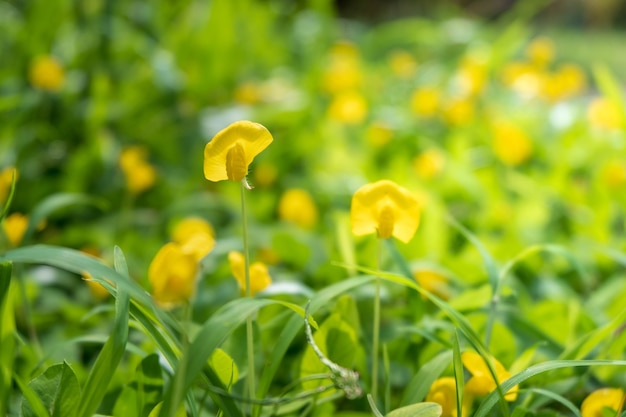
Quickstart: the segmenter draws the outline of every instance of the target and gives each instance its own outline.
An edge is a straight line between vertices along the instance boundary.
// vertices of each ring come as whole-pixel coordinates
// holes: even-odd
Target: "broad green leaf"
[[[51,417],[62,417],[73,415],[77,407],[80,396],[80,389],[78,381],[71,367],[65,362],[60,364],[52,365],[42,374],[29,383],[29,386],[42,403]],[[29,401],[22,402],[22,412],[25,417],[37,416]]]
[[[385,416],[388,417],[440,417],[442,413],[442,408],[439,404],[430,402],[424,402],[403,407],[392,411]]]
[[[12,388],[12,378],[15,349],[15,342],[14,338],[15,324],[12,300],[10,296],[12,266],[12,262],[2,262],[0,265],[0,345],[2,348],[0,350],[0,415],[7,415],[9,398]]]
[[[33,413],[26,415],[22,410],[22,415],[25,417],[29,417],[33,416],[40,417],[51,417],[48,411],[42,401],[32,388],[27,384],[16,374],[14,373],[13,378],[20,390],[22,394],[24,400],[23,405],[27,402]]]
[[[235,361],[223,350],[217,347],[209,359],[209,363],[219,378],[223,385],[230,387],[239,380],[239,372]]]
[[[450,364],[453,359],[453,352],[450,350],[446,350],[437,355],[421,367],[417,374],[412,378],[407,387],[401,400],[400,405],[407,405],[423,401],[427,394],[432,384]]]

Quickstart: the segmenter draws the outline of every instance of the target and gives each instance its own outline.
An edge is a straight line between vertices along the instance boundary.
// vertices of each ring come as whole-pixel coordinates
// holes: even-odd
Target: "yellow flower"
[[[393,129],[388,126],[383,122],[377,121],[369,126],[366,132],[366,138],[370,144],[376,147],[381,147],[385,145],[390,142],[393,137]]]
[[[552,101],[556,101],[574,96],[583,92],[586,86],[586,76],[580,67],[572,64],[564,64],[557,69],[551,76],[547,77],[546,81],[544,84],[542,94]]]
[[[348,42],[339,42],[333,46],[330,55],[330,61],[324,72],[322,82],[323,89],[330,94],[336,94],[357,88],[361,85],[362,77],[362,72],[360,66],[360,58],[358,49],[352,44]]]
[[[588,119],[592,126],[607,130],[618,129],[623,126],[623,116],[618,106],[614,102],[602,97],[598,97],[591,101],[588,107],[587,112]]]
[[[266,265],[261,262],[254,262],[249,266],[250,291],[252,296],[268,287],[272,281]],[[246,289],[245,274],[245,261],[242,253],[235,251],[231,251],[228,255],[229,262],[231,270],[236,280],[241,291],[245,293]]]
[[[581,413],[583,417],[602,417],[603,415],[602,410],[606,408],[611,409],[615,413],[621,408],[624,400],[624,390],[617,388],[603,388],[595,391],[585,398],[581,406]]]
[[[7,197],[12,183],[14,172],[17,178],[17,170],[14,169],[14,167],[8,167],[0,171],[0,204],[3,204]]]
[[[424,179],[432,179],[441,173],[445,164],[445,158],[443,153],[437,149],[432,148],[424,151],[415,158],[413,162],[413,166],[420,177]]]
[[[35,87],[44,91],[55,92],[61,89],[63,85],[65,76],[63,69],[59,62],[54,58],[50,56],[43,56],[35,59],[32,63],[29,70],[29,79],[31,84]]]
[[[184,252],[193,254],[198,262],[207,255],[213,248],[215,244],[214,231],[210,223],[203,219],[198,217],[189,217],[178,222],[172,231],[172,237],[173,241],[181,246]]]
[[[460,93],[464,96],[476,96],[482,91],[483,91],[488,79],[488,76],[486,66],[481,60],[473,57],[466,57],[463,61],[456,75],[455,80],[459,87]]]
[[[601,174],[604,184],[613,189],[621,188],[626,182],[626,164],[619,160],[611,160],[606,163],[602,168]]]
[[[462,352],[461,358],[464,365],[472,375],[465,385],[465,390],[467,394],[474,396],[483,396],[496,389],[497,385],[483,357],[476,353],[471,351]],[[498,383],[503,382],[513,376],[504,367],[501,363],[494,358],[491,358],[497,378]],[[515,401],[517,397],[518,384],[508,391],[503,397],[508,401]]]
[[[531,140],[523,130],[516,125],[510,122],[499,122],[494,124],[493,129],[493,149],[496,156],[504,163],[511,166],[516,166],[521,164],[528,160],[532,154],[533,148]]]
[[[434,402],[442,406],[442,410],[441,417],[457,417],[456,380],[452,377],[443,377],[434,381],[426,397],[426,402]],[[462,415],[467,415],[472,402],[472,397],[465,395],[464,398],[462,408]]]
[[[392,236],[406,243],[412,238],[418,228],[420,217],[420,210],[418,201],[410,192],[389,180],[383,180],[368,184],[356,191],[352,198],[351,215],[352,233],[358,236],[376,232],[379,238],[388,238]]]
[[[440,93],[438,89],[431,87],[422,87],[422,88],[415,90],[411,97],[411,101],[410,105],[413,113],[419,116],[428,117],[433,117],[439,108],[440,98]]]
[[[553,60],[554,56],[554,45],[552,41],[548,38],[544,37],[538,37],[533,40],[528,46],[526,50],[526,54],[530,61],[535,65],[539,67],[544,67]]]
[[[448,123],[455,126],[463,125],[471,121],[474,116],[474,104],[470,99],[464,98],[455,98],[446,103],[443,109],[443,116]]]
[[[262,187],[268,187],[274,184],[278,176],[278,170],[274,164],[261,162],[256,164],[253,172],[255,185]]]
[[[293,223],[305,229],[310,229],[316,224],[318,217],[318,212],[314,201],[309,193],[303,189],[289,189],[283,193],[279,201],[278,212],[280,219]]]
[[[405,51],[399,50],[391,53],[389,57],[389,61],[392,72],[397,76],[401,78],[410,78],[415,72],[418,66],[416,61],[414,57],[409,53]]]
[[[28,217],[20,213],[12,213],[5,218],[3,222],[3,226],[5,234],[8,239],[13,246],[18,246],[21,242],[23,238],[25,232],[28,226],[29,221]]]
[[[415,279],[421,287],[441,298],[447,300],[451,294],[448,286],[448,279],[443,275],[437,272],[430,270],[419,270],[412,273]]]
[[[216,134],[206,145],[204,151],[204,174],[206,179],[212,181],[230,180],[238,182],[244,180],[248,172],[248,168],[254,158],[268,146],[273,141],[273,137],[263,125],[248,121],[240,121],[233,123]]]
[[[366,100],[362,95],[354,91],[347,91],[338,94],[334,97],[329,107],[328,113],[330,118],[346,124],[357,124],[362,122],[367,115],[368,107]]]
[[[152,286],[152,293],[155,300],[163,306],[168,307],[187,301],[192,297],[195,289],[198,266],[196,255],[192,252],[184,250],[183,246],[176,243],[170,242],[163,246],[157,253],[149,266],[148,275],[149,280]]]
[[[119,165],[125,177],[128,189],[134,194],[138,194],[152,187],[155,183],[157,174],[153,166],[147,162],[147,151],[144,147],[138,146],[132,146],[122,150],[119,157]]]
[[[245,82],[237,86],[234,93],[234,98],[238,103],[247,104],[251,105],[259,103],[261,100],[260,86],[256,83],[252,82]]]

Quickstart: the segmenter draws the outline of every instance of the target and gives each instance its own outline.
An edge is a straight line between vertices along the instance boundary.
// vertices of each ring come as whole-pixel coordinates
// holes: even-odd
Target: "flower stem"
[[[245,178],[241,181],[241,206],[242,218],[243,240],[244,267],[245,279],[245,293],[247,298],[251,298],[252,295],[251,290],[249,266],[249,246],[248,241],[247,218],[245,199],[245,193],[247,189],[250,189]],[[256,395],[255,380],[254,348],[253,331],[253,320],[251,315],[246,319],[246,330],[247,352],[248,370],[247,381],[249,398],[254,400]],[[251,412],[253,406],[251,403]]]
[[[378,368],[379,366],[378,359],[380,332],[380,278],[377,276],[375,280],[374,314],[373,327],[372,370],[372,399],[376,404],[378,389],[378,374],[379,376]],[[377,269],[380,270],[381,266],[381,239],[377,239]]]

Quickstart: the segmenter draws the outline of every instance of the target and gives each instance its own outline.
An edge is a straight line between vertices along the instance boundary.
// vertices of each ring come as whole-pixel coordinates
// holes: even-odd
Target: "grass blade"
[[[0,415],[5,416],[8,410],[8,404],[12,387],[11,377],[12,378],[15,349],[15,342],[14,337],[15,325],[13,308],[9,292],[10,288],[12,271],[12,262],[4,262],[0,264],[0,345],[2,348],[0,350]]]

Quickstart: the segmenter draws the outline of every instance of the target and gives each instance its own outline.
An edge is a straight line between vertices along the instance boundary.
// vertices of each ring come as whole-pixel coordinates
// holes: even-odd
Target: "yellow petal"
[[[149,280],[152,286],[152,290],[153,296],[157,302],[165,306],[168,306],[186,301],[190,299],[195,289],[195,281],[198,268],[198,264],[193,254],[185,253],[179,244],[171,242],[162,247],[155,256],[149,267],[148,274]]]
[[[260,262],[255,262],[250,265],[250,290],[252,296],[268,287],[271,283],[271,279],[266,265]],[[242,253],[235,251],[231,251],[228,255],[229,262],[233,275],[238,283],[239,288],[242,292],[246,292],[245,271],[245,260]]]
[[[413,237],[419,224],[420,214],[419,204],[416,198],[406,190],[389,180],[382,180],[375,183],[368,184],[357,190],[352,199],[351,214],[352,232],[358,236],[372,233],[376,233],[382,238],[393,236],[406,243]]]
[[[622,389],[614,388],[603,388],[593,392],[588,396],[586,397],[581,406],[581,412],[583,417],[602,417],[602,408],[609,408],[617,412],[624,400],[624,392]]]
[[[245,164],[245,170],[246,174],[249,165],[257,155],[265,149],[274,140],[270,133],[263,125],[248,121],[239,121],[230,125],[216,134],[211,141],[206,144],[204,151],[204,172],[205,178],[211,181],[219,181],[229,179],[227,168],[227,156],[231,150],[237,145],[241,147],[239,151]]]
[[[443,377],[434,381],[426,397],[426,402],[434,402],[442,406],[442,411],[441,417],[452,417],[457,415],[456,410],[456,406],[457,402],[456,397],[456,383],[454,377]]]
[[[29,220],[27,216],[17,212],[13,213],[5,218],[3,224],[4,233],[13,246],[18,246],[21,242],[28,226]]]
[[[200,233],[206,234],[211,236],[215,236],[214,230],[211,224],[203,218],[197,217],[188,217],[176,223],[172,231],[172,240],[180,244],[182,244],[195,234]]]

